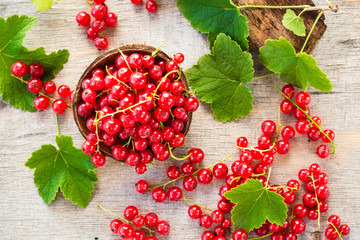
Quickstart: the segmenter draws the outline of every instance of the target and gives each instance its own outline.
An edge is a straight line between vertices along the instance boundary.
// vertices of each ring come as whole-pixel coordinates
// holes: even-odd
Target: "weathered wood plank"
[[[173,240],[178,239],[193,240],[200,239],[202,229],[192,220],[187,217],[187,204],[183,202],[156,204],[148,197],[135,193],[134,184],[140,177],[135,174],[133,169],[113,161],[109,160],[105,167],[98,170],[99,178],[93,200],[86,210],[75,207],[59,195],[51,206],[46,206],[38,195],[32,179],[33,171],[24,167],[24,161],[42,144],[54,143],[56,131],[55,117],[51,111],[39,113],[26,113],[12,107],[0,100],[0,161],[2,169],[0,179],[0,231],[2,239],[68,240],[73,239],[90,240],[96,237],[100,240],[119,239],[111,234],[108,224],[113,218],[96,207],[96,202],[102,203],[105,207],[121,213],[124,208],[131,204],[137,205],[142,213],[155,210],[161,218],[168,220],[172,226],[171,233],[165,239]],[[327,30],[314,52],[320,67],[327,73],[334,84],[334,91],[330,93],[322,93],[311,90],[313,94],[312,112],[322,117],[324,126],[334,129],[336,133],[337,154],[329,160],[318,160],[314,153],[317,143],[308,143],[305,138],[299,137],[294,140],[291,152],[286,156],[278,157],[273,167],[272,182],[282,184],[296,175],[300,168],[308,167],[313,161],[317,161],[329,175],[331,195],[329,199],[331,210],[322,217],[324,223],[328,214],[339,214],[343,222],[349,224],[352,228],[350,239],[356,240],[360,234],[358,220],[360,216],[359,197],[360,166],[358,162],[360,151],[360,84],[358,80],[360,65],[360,31],[358,26],[360,21],[360,4],[342,6],[339,13],[326,13]],[[209,52],[205,36],[194,30],[178,11],[174,1],[160,1],[161,5],[157,14],[148,14],[143,7],[134,6],[127,0],[120,1],[108,0],[110,9],[119,15],[119,27],[106,33],[110,38],[111,48],[127,43],[147,43],[156,46],[167,41],[163,50],[171,55],[181,50],[186,56],[185,68],[192,66],[202,54]],[[50,52],[64,47],[71,51],[70,61],[56,78],[57,83],[67,84],[73,88],[86,67],[99,54],[91,42],[85,39],[84,30],[75,23],[74,18],[78,11],[87,10],[87,5],[85,1],[64,0],[54,3],[54,8],[46,12],[37,13],[29,0],[1,0],[0,5],[0,15],[5,17],[15,14],[28,14],[39,18],[38,24],[28,35],[25,43],[30,49],[43,46]],[[255,97],[254,109],[249,117],[230,123],[219,123],[214,120],[208,105],[202,103],[198,112],[194,113],[193,122],[185,146],[177,151],[177,155],[184,155],[189,148],[195,146],[203,148],[207,155],[204,165],[211,165],[228,154],[234,153],[229,162],[238,158],[238,151],[233,148],[234,141],[241,135],[246,136],[254,144],[260,133],[260,123],[266,119],[277,119],[277,107],[282,98],[272,85],[281,83],[274,77],[256,80],[250,85]],[[186,193],[187,197],[214,209],[219,198],[217,194],[221,181],[215,181],[209,186],[199,186],[198,190],[192,193]],[[61,118],[61,133],[73,135],[76,146],[80,146],[83,140],[72,119],[71,112],[67,112]],[[157,168],[150,167],[148,172],[142,177],[155,184],[165,180],[165,171],[170,162],[159,163]],[[313,221],[307,225],[307,234],[300,236],[300,240],[317,239],[314,233],[319,230]],[[283,115],[282,124],[295,124],[293,120]],[[266,71],[258,65],[259,75]],[[324,4],[325,1],[317,0],[316,4]],[[320,230],[325,229],[325,223]],[[321,233],[319,239],[324,239]]]

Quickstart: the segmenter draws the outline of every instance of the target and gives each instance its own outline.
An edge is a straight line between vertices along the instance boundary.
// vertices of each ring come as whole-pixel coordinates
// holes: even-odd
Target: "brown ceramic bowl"
[[[90,131],[88,129],[86,126],[86,119],[78,115],[77,110],[77,106],[82,100],[81,95],[82,91],[81,86],[83,79],[90,78],[93,70],[98,67],[103,68],[107,65],[114,64],[116,58],[120,53],[119,49],[125,54],[130,55],[133,53],[150,54],[157,49],[154,47],[142,44],[129,44],[127,45],[123,45],[116,49],[108,51],[94,60],[87,68],[82,75],[77,85],[73,101],[73,109],[74,119],[81,133],[85,139]],[[160,59],[168,61],[173,59],[161,50],[160,49],[156,55],[155,60]],[[100,144],[100,151],[107,156],[112,157],[111,150],[110,148],[101,143]],[[189,112],[189,120],[185,124],[183,131],[182,131],[185,136],[189,130],[192,118],[192,114],[193,113]],[[181,82],[183,83],[186,90],[190,91],[186,76],[182,71],[181,78]]]

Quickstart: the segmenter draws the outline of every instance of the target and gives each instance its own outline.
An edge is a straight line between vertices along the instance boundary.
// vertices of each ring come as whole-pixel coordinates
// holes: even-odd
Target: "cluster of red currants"
[[[348,225],[344,224],[340,225],[341,223],[340,217],[339,217],[336,215],[331,215],[328,219],[328,224],[331,226],[326,229],[325,234],[326,238],[327,238],[330,240],[334,240],[338,238],[340,236],[345,236],[349,234],[350,232],[350,228]]]
[[[158,8],[158,4],[156,0],[147,0],[146,4],[146,8],[148,12],[152,13],[156,12]],[[131,0],[132,3],[136,5],[139,5],[143,3],[143,0]]]
[[[106,0],[93,0],[96,4],[92,6],[90,4],[91,10],[91,15],[87,13],[85,12],[79,12],[76,17],[76,20],[78,24],[84,27],[88,27],[86,30],[86,35],[88,39],[93,40],[96,48],[100,50],[104,50],[108,48],[108,38],[98,35],[104,31],[106,27],[115,27],[118,21],[115,13],[108,11],[108,7],[105,3]],[[91,16],[93,17],[95,19],[91,22]],[[90,28],[88,26],[91,24]]]
[[[145,180],[139,180],[136,185],[136,191],[143,194],[152,189],[152,198],[157,202],[164,202],[167,198],[171,201],[177,201],[182,199],[183,193],[181,189],[177,186],[170,187],[167,191],[165,188],[168,184],[175,182],[180,179],[183,179],[183,188],[187,191],[193,191],[197,186],[198,181],[202,184],[209,184],[213,179],[213,175],[212,171],[207,168],[200,169],[196,170],[194,164],[198,164],[203,161],[204,157],[204,153],[201,149],[197,148],[192,148],[188,153],[188,161],[182,164],[181,171],[176,165],[170,166],[167,170],[167,175],[170,181],[164,184],[157,186],[153,188],[149,189],[149,183]],[[214,176],[217,177],[217,175]]]
[[[285,85],[282,90],[283,94],[287,95],[286,99],[281,102],[280,107],[281,111],[286,114],[293,114],[296,119],[298,120],[295,127],[297,132],[300,134],[308,136],[309,141],[317,141],[320,139],[325,143],[333,143],[335,138],[335,134],[333,130],[327,129],[323,131],[320,129],[321,123],[321,117],[315,116],[309,118],[310,114],[310,109],[308,106],[311,101],[311,95],[307,92],[301,91],[295,95],[295,89],[292,85]],[[331,154],[327,145],[322,144],[317,147],[316,152],[320,158],[326,158]],[[295,133],[292,127],[283,131]],[[291,99],[295,96],[295,102]]]
[[[41,111],[47,109],[49,106],[51,100],[52,106],[53,111],[57,114],[62,114],[68,106],[65,100],[64,99],[69,98],[71,102],[74,94],[67,85],[62,85],[58,87],[58,93],[60,97],[65,98],[63,99],[53,99],[46,95],[47,94],[49,95],[54,93],[56,90],[56,84],[52,81],[46,81],[44,84],[40,79],[43,75],[45,70],[42,64],[36,62],[32,63],[28,66],[23,62],[16,62],[11,66],[11,71],[14,76],[18,78],[22,81],[27,83],[27,89],[31,92],[38,95],[34,100],[34,105],[35,109]],[[31,77],[27,82],[23,79],[27,74]],[[44,93],[41,92],[42,89]]]
[[[82,145],[82,149],[85,154],[92,154],[92,163],[98,167],[105,164],[105,157],[99,150],[100,141],[106,147],[110,148],[113,157],[118,160],[124,160],[129,165],[135,167],[137,173],[142,174],[146,171],[146,164],[152,162],[154,157],[160,161],[166,161],[171,155],[171,149],[183,145],[185,141],[184,130],[189,117],[189,113],[196,111],[199,105],[198,100],[194,97],[190,96],[181,80],[181,71],[179,66],[184,60],[183,54],[179,53],[175,54],[174,59],[167,62],[155,56],[133,53],[129,56],[122,53],[115,59],[115,65],[109,65],[104,69],[98,68],[93,71],[91,77],[83,80],[81,96],[83,101],[78,104],[77,113],[86,119],[86,125],[89,131],[87,139]]]
[[[156,232],[161,235],[166,235],[170,230],[170,226],[167,221],[159,220],[158,215],[153,212],[149,213],[144,216],[138,214],[138,209],[134,206],[128,206],[124,211],[124,218],[119,219],[115,219],[110,222],[110,228],[112,232],[119,235],[120,239],[145,240],[158,240],[158,238],[152,235]],[[148,232],[151,236],[146,236],[144,230]],[[150,228],[156,229],[154,230]]]

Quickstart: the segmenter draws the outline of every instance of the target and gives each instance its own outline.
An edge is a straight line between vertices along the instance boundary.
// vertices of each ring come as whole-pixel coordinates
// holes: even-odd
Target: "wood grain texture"
[[[74,206],[60,194],[52,204],[47,206],[39,196],[32,180],[33,171],[24,166],[26,159],[43,144],[54,143],[56,131],[55,115],[50,111],[39,113],[28,113],[14,108],[0,100],[0,161],[1,165],[0,188],[0,239],[49,240],[92,240],[96,237],[100,240],[119,239],[110,232],[108,225],[113,217],[97,208],[96,201],[104,206],[119,213],[127,206],[131,204],[138,206],[141,213],[156,211],[161,218],[169,221],[172,227],[170,234],[161,240],[199,240],[203,231],[194,220],[189,219],[187,212],[188,204],[183,202],[175,203],[167,202],[158,205],[152,201],[148,195],[141,195],[135,192],[134,185],[139,178],[147,179],[152,185],[165,181],[165,169],[171,164],[180,165],[176,162],[158,163],[156,168],[152,167],[141,177],[136,174],[133,169],[110,159],[105,166],[97,171],[99,178],[93,198],[88,207],[84,209]],[[360,13],[360,4],[342,5],[339,13],[326,13],[327,30],[314,52],[319,65],[329,76],[334,85],[334,90],[327,94],[310,89],[313,97],[311,107],[312,113],[321,116],[324,127],[331,128],[336,132],[337,155],[325,160],[319,160],[314,153],[318,143],[310,143],[303,137],[294,138],[290,154],[277,157],[273,165],[271,181],[278,184],[284,184],[291,178],[295,177],[299,169],[307,167],[314,161],[318,162],[330,177],[330,211],[322,216],[322,228],[318,229],[315,222],[307,222],[307,233],[298,237],[302,240],[324,239],[323,234],[327,217],[331,214],[338,214],[344,223],[351,225],[351,235],[347,239],[358,240],[360,235],[359,217],[360,219],[359,196],[360,169],[358,157],[360,153],[360,84],[358,80],[360,65]],[[168,42],[162,49],[171,55],[181,50],[186,56],[185,69],[193,65],[201,55],[209,52],[206,37],[192,28],[189,23],[178,11],[173,0],[169,1],[161,0],[159,10],[156,14],[148,14],[143,6],[134,6],[127,0],[108,0],[110,9],[119,15],[119,24],[117,28],[106,32],[110,42],[110,48],[129,43],[144,43],[155,46]],[[77,26],[74,19],[77,12],[88,9],[85,1],[62,0],[54,3],[53,9],[40,13],[36,12],[30,0],[0,0],[0,15],[6,17],[15,14],[26,14],[40,18],[38,24],[27,36],[24,44],[31,49],[43,46],[49,51],[65,48],[69,49],[71,56],[64,69],[56,77],[56,84],[68,84],[71,88],[75,88],[77,81],[85,69],[96,57],[99,53],[90,41],[86,40],[83,28]],[[254,109],[249,117],[230,123],[215,122],[208,104],[201,104],[199,109],[193,116],[193,121],[185,145],[177,150],[176,155],[185,155],[188,149],[195,146],[203,148],[206,154],[204,166],[210,165],[225,157],[228,153],[234,153],[227,163],[238,159],[238,151],[233,147],[237,137],[246,135],[253,145],[260,134],[260,123],[266,119],[277,120],[277,107],[283,98],[275,91],[274,84],[282,85],[275,76],[257,80],[249,84],[255,96]],[[194,192],[185,194],[188,198],[214,209],[218,200],[218,188],[223,182],[214,180],[209,186],[201,186]],[[72,112],[69,111],[60,117],[61,133],[74,136],[75,145],[79,147],[83,140],[72,118]],[[282,115],[282,124],[295,124],[294,120]],[[258,76],[267,73],[258,63],[256,68]],[[325,4],[324,0],[317,0],[316,4]]]
[[[241,13],[245,15],[249,22],[248,24],[250,33],[249,38],[249,44],[251,49],[257,49],[260,47],[264,46],[266,39],[277,39],[282,36],[291,42],[297,51],[300,51],[305,41],[306,36],[302,37],[296,35],[291,31],[285,28],[282,22],[282,16],[286,13],[286,9],[258,9],[251,8],[247,9],[242,9]],[[274,0],[251,0],[245,1],[239,0],[235,0],[234,3],[239,6],[248,5],[271,6],[280,6],[303,5],[309,5],[313,6],[314,4],[312,0],[284,0],[280,1]],[[320,38],[322,37],[326,29],[326,26],[324,22],[324,14],[316,26],[311,38],[305,48],[305,52],[312,52]],[[303,13],[302,18],[304,19],[304,23],[306,27],[306,33],[308,33],[313,25],[320,11],[310,11]],[[303,10],[300,9],[293,10],[298,14]],[[326,6],[323,2],[321,6]]]

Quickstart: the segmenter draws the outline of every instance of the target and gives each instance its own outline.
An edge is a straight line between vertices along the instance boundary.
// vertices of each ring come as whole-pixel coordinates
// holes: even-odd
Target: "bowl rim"
[[[168,61],[173,60],[170,56],[161,50],[149,45],[143,44],[125,44],[111,50],[107,51],[99,56],[93,60],[91,64],[87,67],[79,79],[76,87],[72,103],[73,105],[73,117],[78,129],[83,137],[86,139],[88,134],[91,131],[86,128],[86,121],[83,125],[84,118],[78,115],[77,110],[77,105],[81,100],[81,94],[82,90],[81,87],[83,80],[90,77],[92,71],[96,68],[102,65],[106,64],[106,59],[110,58],[114,58],[123,52],[124,54],[135,52],[141,52],[149,54],[157,50],[156,57]],[[116,159],[112,156],[111,149],[107,146],[100,142],[99,150],[106,156],[110,157],[120,162],[120,160]],[[190,89],[187,78],[185,74],[181,68],[181,74],[180,79],[183,84],[185,89],[190,93]],[[182,133],[186,136],[189,131],[192,120],[192,112],[189,112],[189,117],[188,121],[184,123],[185,125]],[[172,151],[175,149],[173,147]]]

